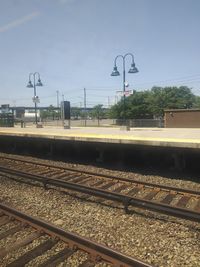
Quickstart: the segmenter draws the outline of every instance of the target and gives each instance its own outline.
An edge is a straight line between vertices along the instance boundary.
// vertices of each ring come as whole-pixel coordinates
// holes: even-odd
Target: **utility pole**
[[[108,95],[108,108],[110,108],[110,97]]]
[[[86,88],[84,88],[84,120],[85,118],[84,122],[85,127],[86,125]]]
[[[58,90],[56,91],[57,97],[57,108],[59,108],[59,91]]]
[[[61,109],[61,115],[63,126],[64,128],[64,94],[62,94],[62,98]]]

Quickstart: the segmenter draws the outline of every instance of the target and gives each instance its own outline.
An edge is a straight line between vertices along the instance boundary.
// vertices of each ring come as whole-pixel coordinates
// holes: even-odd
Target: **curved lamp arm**
[[[39,72],[35,72],[33,75],[35,76],[38,75],[38,79],[40,79],[40,75]]]
[[[123,60],[123,64],[124,62],[124,56],[120,55],[118,55],[117,57],[116,55],[114,62],[114,66],[116,66],[117,60],[117,59],[121,57]]]
[[[34,76],[34,73],[30,73],[29,76],[29,81],[31,81],[31,76],[35,77]]]
[[[132,60],[132,65],[134,62],[134,57],[132,53],[128,53],[124,55],[124,60],[127,56],[131,56]]]

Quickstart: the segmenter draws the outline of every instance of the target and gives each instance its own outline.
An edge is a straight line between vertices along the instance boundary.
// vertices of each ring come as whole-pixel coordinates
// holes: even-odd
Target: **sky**
[[[191,88],[194,94],[200,95],[200,55],[199,51],[200,43],[200,0],[194,0],[51,0],[0,0],[0,104],[9,104],[13,106],[32,106],[33,89],[26,87],[31,72],[39,72],[44,87],[37,87],[37,94],[40,99],[40,106],[57,105],[57,91],[59,91],[59,100],[64,99],[70,101],[72,106],[82,107],[84,103],[84,88],[86,88],[87,106],[91,107],[98,104],[102,104],[106,107],[115,103],[119,98],[117,91],[123,90],[122,75],[114,77],[110,75],[113,69],[115,56],[132,53],[139,72],[135,74],[128,74],[131,62],[130,58],[126,57],[126,81],[129,85],[128,90],[148,90],[155,86],[178,86],[185,85]],[[122,73],[122,62],[119,58],[117,62],[118,70]]]

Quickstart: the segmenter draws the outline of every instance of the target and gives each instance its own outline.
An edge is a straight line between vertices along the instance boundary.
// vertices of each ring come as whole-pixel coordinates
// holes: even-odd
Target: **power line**
[[[191,78],[187,77],[190,79],[185,78],[185,80],[182,76],[182,78],[173,79],[165,80],[155,81],[140,83],[135,83],[134,86],[137,86],[149,84],[156,84],[160,83],[175,82],[188,82],[186,83],[190,82],[188,83],[193,82],[199,82],[200,75],[197,75],[195,76],[199,78]]]

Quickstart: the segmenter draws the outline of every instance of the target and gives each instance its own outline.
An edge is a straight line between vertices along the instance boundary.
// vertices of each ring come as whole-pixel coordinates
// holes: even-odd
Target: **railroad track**
[[[28,180],[35,183],[36,182],[42,184],[45,188],[52,187],[60,188],[79,192],[86,200],[96,196],[98,203],[107,200],[115,201],[123,204],[126,212],[129,212],[129,206],[133,206],[151,210],[195,221],[200,222],[200,191],[190,190],[173,187],[138,181],[127,178],[122,178],[109,175],[105,175],[89,172],[76,170],[72,168],[61,167],[57,167],[42,163],[34,163],[29,160],[19,159],[12,157],[6,157],[2,156],[0,159],[0,172],[6,175],[7,173],[9,178],[14,177],[21,181]]]
[[[29,266],[27,264],[48,252],[48,258],[47,256],[43,258],[43,262],[34,264],[34,266],[43,267],[51,267],[56,266],[62,262],[67,263],[71,256],[75,256],[80,264],[75,266],[83,267],[104,266],[129,267],[149,267],[153,266],[131,257],[130,257],[119,252],[85,238],[79,236],[71,232],[66,231],[51,224],[28,215],[1,203],[0,206],[0,224],[1,228],[0,235],[0,244],[4,246],[0,248],[0,262],[2,262],[6,256],[7,267]],[[13,242],[11,237],[18,235],[17,241]],[[81,255],[76,252],[83,252]],[[32,262],[31,266],[33,266],[33,262]]]

